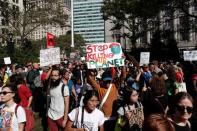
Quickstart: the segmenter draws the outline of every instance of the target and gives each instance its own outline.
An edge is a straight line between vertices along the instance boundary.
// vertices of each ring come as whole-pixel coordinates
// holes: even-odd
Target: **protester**
[[[124,103],[122,107],[119,108],[117,112],[118,112],[119,116],[118,120],[117,121],[118,126],[120,127],[122,131],[139,131],[141,130],[144,118],[143,108],[142,104],[138,101],[138,95],[139,95],[136,89],[129,88],[125,91],[124,95],[124,99],[123,103]]]
[[[15,100],[17,92],[17,87],[13,84],[6,84],[2,89],[2,91],[0,93],[2,102],[6,103],[5,104],[1,106],[1,113],[0,117],[1,121],[0,129],[2,130],[11,131],[9,130],[16,131],[24,131],[25,124],[26,120],[26,117],[24,109],[20,106],[17,107]],[[16,109],[17,108],[17,111]]]
[[[32,102],[33,96],[32,98],[32,94],[30,90],[25,84],[23,77],[21,75],[17,75],[16,78],[16,83],[18,90],[18,95],[20,99],[20,101],[19,105],[25,108],[30,108]]]
[[[71,111],[68,116],[69,118],[65,131],[85,131],[83,130],[90,131],[104,131],[104,125],[103,127],[104,121],[104,115],[101,111],[96,108],[97,107],[99,103],[99,99],[98,92],[94,90],[90,90],[92,91],[87,91],[84,97],[83,102],[84,106],[80,107],[77,108]]]
[[[61,78],[60,71],[58,68],[51,68],[48,73],[49,74],[46,74],[51,76],[51,79],[49,85],[50,103],[48,111],[48,125],[50,130],[53,131],[58,131],[58,129],[64,130],[63,129],[65,128],[67,120],[67,117],[69,109],[69,90],[67,85],[65,85],[61,82]],[[48,77],[49,76],[45,77],[48,78]]]
[[[174,111],[172,115],[171,116],[171,121],[174,126],[176,131],[191,131],[191,125],[189,121],[188,122],[189,118],[191,118],[193,110],[193,99],[188,93],[184,92],[179,92],[181,93],[178,93],[175,97],[173,102],[174,106],[170,108]]]
[[[2,64],[0,64],[0,79],[4,80],[3,81],[3,85],[6,85],[7,84],[9,80],[9,76],[6,72],[6,65]]]
[[[70,110],[71,110],[76,107],[76,105],[78,102],[78,94],[76,92],[73,81],[70,79],[70,72],[66,69],[64,69],[62,73],[63,79],[62,77],[62,82],[66,85],[68,86],[69,90],[70,101],[69,104]]]
[[[96,75],[94,72],[89,72],[88,76],[88,80],[89,82],[95,90],[97,90],[99,94],[99,98],[101,102],[100,107],[101,111],[103,111],[105,118],[106,121],[105,122],[104,126],[105,130],[113,130],[115,128],[116,118],[116,117],[113,113],[113,105],[116,100],[117,100],[118,96],[118,81],[113,81],[111,73],[111,71],[107,71],[102,74],[102,80],[99,84],[95,79]],[[120,79],[126,74],[124,68],[121,70],[124,70],[121,75],[121,77]]]

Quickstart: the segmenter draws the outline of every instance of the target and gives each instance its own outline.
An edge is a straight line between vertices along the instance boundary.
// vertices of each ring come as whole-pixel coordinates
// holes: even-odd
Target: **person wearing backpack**
[[[50,100],[48,112],[47,114],[48,118],[48,124],[50,131],[55,131],[62,130],[65,128],[67,120],[67,117],[69,109],[69,90],[67,85],[65,85],[61,82],[61,78],[60,71],[57,67],[52,68],[48,71],[47,76],[46,78],[48,79],[50,74],[48,93],[50,96]]]
[[[40,103],[38,98],[40,97],[37,95],[38,89],[36,89],[35,83],[35,79],[40,76],[39,69],[39,65],[36,63],[33,64],[33,69],[29,71],[26,77],[27,83],[28,84],[33,96],[32,107],[33,111],[38,112],[40,109],[39,103]]]
[[[115,131],[141,131],[144,118],[143,106],[142,106],[141,102],[138,101],[138,93],[136,89],[132,88],[130,88],[126,87],[123,101],[124,104],[118,109],[117,113],[119,114],[119,118],[117,119]]]
[[[4,102],[4,105],[1,106],[0,113],[0,130],[13,131],[24,131],[25,127],[26,119],[25,111],[24,111],[23,107],[20,106],[16,104],[15,99],[17,96],[17,88],[15,84],[7,84],[2,88],[2,92],[1,90],[0,94],[2,102]]]
[[[76,108],[73,110],[68,114],[68,118],[69,118],[66,126],[65,131],[104,131],[104,125],[103,127],[104,121],[104,114],[100,110],[95,107],[97,107],[99,103],[99,99],[98,92],[94,90],[91,90],[87,91],[84,97],[83,102],[84,106],[79,106],[81,107]]]

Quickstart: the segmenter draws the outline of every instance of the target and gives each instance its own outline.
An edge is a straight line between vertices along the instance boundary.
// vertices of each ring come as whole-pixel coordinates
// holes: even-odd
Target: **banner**
[[[58,46],[57,48],[53,48],[42,50],[40,50],[40,65],[41,67],[46,66],[58,64],[60,64],[60,49]]]
[[[50,33],[47,32],[47,48],[53,48],[55,45],[54,39],[54,35]]]
[[[124,66],[124,62],[125,58],[123,53],[122,50],[120,43],[118,43],[112,42],[114,43],[109,43],[95,44],[91,44],[86,46],[86,61],[88,68],[89,69],[102,68],[115,67]]]
[[[192,50],[194,51],[184,51],[183,53],[184,57],[184,61],[197,61],[197,50]]]
[[[4,62],[6,65],[11,64],[11,60],[10,57],[6,57],[5,59],[4,57]]]
[[[140,57],[140,66],[144,65],[145,63],[146,65],[149,64],[150,60],[150,52],[141,52]]]

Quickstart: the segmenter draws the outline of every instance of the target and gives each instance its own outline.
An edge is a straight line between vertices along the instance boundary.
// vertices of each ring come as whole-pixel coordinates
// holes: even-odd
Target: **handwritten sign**
[[[58,46],[57,48],[53,48],[42,50],[40,50],[40,65],[41,67],[46,66],[58,64],[60,64],[60,49]]]
[[[184,61],[197,61],[197,50],[192,50],[194,51],[184,51],[183,53],[184,57]]]
[[[109,43],[95,44],[87,45],[86,48],[86,61],[88,68],[89,69],[102,68],[115,67],[124,66],[124,60],[125,60],[120,43],[115,43],[115,42],[113,43]]]
[[[141,52],[140,57],[140,66],[144,65],[145,64],[149,64],[150,58],[150,52]]]
[[[6,65],[11,64],[11,60],[10,57],[6,57],[5,59],[4,57],[4,62]]]

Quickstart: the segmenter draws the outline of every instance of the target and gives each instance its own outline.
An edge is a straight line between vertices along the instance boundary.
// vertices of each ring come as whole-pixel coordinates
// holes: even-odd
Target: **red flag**
[[[53,48],[55,45],[54,39],[54,35],[50,33],[47,32],[47,48]]]

